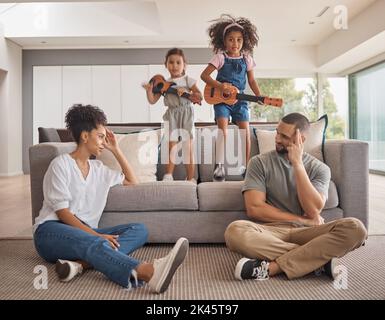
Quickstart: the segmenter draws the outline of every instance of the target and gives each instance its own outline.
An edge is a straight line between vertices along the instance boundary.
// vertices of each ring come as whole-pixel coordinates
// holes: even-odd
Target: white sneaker
[[[189,241],[185,238],[179,238],[173,248],[168,255],[162,258],[154,260],[154,273],[148,284],[152,292],[161,293],[167,290],[173,276],[178,268],[184,260],[187,254],[189,246]]]
[[[60,281],[67,282],[71,280],[77,275],[82,273],[83,272],[83,268],[81,264],[73,261],[59,259],[56,263],[55,270],[60,280]]]
[[[165,174],[163,177],[162,181],[173,181],[174,180],[172,174]]]
[[[224,182],[225,180],[225,169],[223,164],[221,163],[217,163],[219,164],[216,164],[214,169],[213,176],[213,181],[216,182]]]
[[[195,184],[197,184],[197,180],[195,178],[191,178],[193,179],[187,180],[185,181],[191,182]]]

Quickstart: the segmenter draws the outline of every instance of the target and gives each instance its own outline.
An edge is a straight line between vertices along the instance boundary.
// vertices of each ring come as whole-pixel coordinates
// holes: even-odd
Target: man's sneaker
[[[213,181],[216,182],[221,182],[225,181],[225,169],[223,164],[221,163],[219,163],[215,165],[215,168],[213,174]]]
[[[173,181],[174,179],[173,180],[173,175],[171,174],[164,174],[162,181]]]
[[[180,238],[176,243],[173,248],[168,255],[162,258],[154,260],[154,273],[148,284],[152,292],[163,293],[168,287],[171,281],[171,280],[179,266],[181,265],[185,258],[187,254],[189,246],[189,241],[185,238]]]
[[[83,268],[81,264],[73,261],[59,259],[56,263],[55,270],[60,280],[60,281],[67,282],[71,280],[77,275],[82,273],[83,272]]]
[[[339,274],[335,271],[338,264],[338,260],[337,258],[333,258],[323,266],[313,271],[316,276],[320,276],[324,274],[328,276],[330,278],[334,280],[337,276]]]
[[[266,260],[255,259],[241,258],[237,264],[235,270],[235,278],[239,280],[253,279],[260,280],[265,280],[269,279],[269,262],[265,261]]]

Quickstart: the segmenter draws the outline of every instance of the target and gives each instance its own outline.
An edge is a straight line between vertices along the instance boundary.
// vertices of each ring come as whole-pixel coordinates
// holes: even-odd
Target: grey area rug
[[[240,300],[291,299],[308,300],[319,299],[323,300],[354,299],[385,299],[385,236],[370,236],[365,246],[348,254],[340,260],[344,275],[339,282],[335,283],[325,276],[317,277],[313,275],[290,281],[283,275],[263,281],[250,280],[241,282],[234,279],[233,275],[234,267],[241,256],[231,252],[223,245],[191,245],[189,253],[184,263],[178,270],[168,290],[164,293],[159,295],[150,293],[147,286],[130,290],[125,289],[113,283],[100,273],[91,269],[68,283],[62,283],[57,279],[54,269],[54,265],[46,263],[36,254],[32,240],[0,240],[0,299],[4,300],[23,299],[41,300],[50,299],[82,299],[155,300],[159,299],[166,300]],[[172,245],[150,245],[138,250],[134,256],[142,260],[151,261],[155,258],[164,256],[170,249]],[[48,270],[46,288],[35,289],[34,283],[40,287],[43,283],[38,281],[42,269]]]

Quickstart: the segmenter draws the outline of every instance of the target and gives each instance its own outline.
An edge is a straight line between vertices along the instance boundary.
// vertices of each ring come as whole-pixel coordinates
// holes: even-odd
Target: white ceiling
[[[185,0],[126,0],[118,1],[104,0],[84,1],[66,0],[46,2],[17,0],[11,3],[0,0],[0,34],[3,26],[5,37],[25,49],[110,48],[166,48],[174,46],[185,48],[207,48],[209,43],[207,32],[210,20],[218,18],[223,13],[246,17],[257,26],[260,37],[260,43],[254,54],[259,63],[259,70],[265,74],[311,73],[316,72],[343,74],[349,69],[373,59],[383,60],[385,56],[385,0]],[[347,10],[348,30],[336,30],[334,23],[338,15],[335,10],[341,6]],[[323,15],[317,16],[326,9]]]
[[[223,13],[228,13],[249,18],[258,28],[260,36],[260,46],[316,46],[337,31],[332,27],[335,16],[333,9],[339,4],[347,7],[350,20],[370,6],[376,0],[220,0],[161,0],[95,1],[91,2],[75,1],[58,1],[30,3],[21,3],[33,1],[17,1],[10,4],[0,0],[0,21],[4,26],[5,36],[24,48],[84,48],[167,47],[172,46],[195,47],[208,47],[208,39],[206,31],[210,20],[217,18]],[[330,8],[320,17],[316,16],[326,7]],[[308,24],[311,20],[315,24]]]

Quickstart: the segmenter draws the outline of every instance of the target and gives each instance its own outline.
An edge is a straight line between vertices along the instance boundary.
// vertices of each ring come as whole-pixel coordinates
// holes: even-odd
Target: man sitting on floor
[[[345,218],[326,223],[320,214],[326,202],[331,173],[328,166],[305,152],[303,146],[310,124],[306,117],[298,113],[292,113],[284,117],[278,124],[275,142],[276,150],[253,157],[248,165],[246,179],[242,190],[244,197],[247,214],[250,218],[265,223],[262,224],[244,220],[235,221],[229,225],[225,233],[225,238],[228,248],[245,256],[236,264],[235,277],[240,280],[249,279],[265,279],[283,272],[290,279],[301,277],[313,271],[323,271],[333,279],[337,276],[334,271],[336,259],[361,246],[367,237],[367,232],[361,221],[355,218]]]

